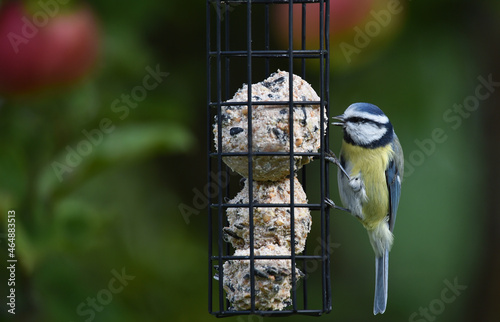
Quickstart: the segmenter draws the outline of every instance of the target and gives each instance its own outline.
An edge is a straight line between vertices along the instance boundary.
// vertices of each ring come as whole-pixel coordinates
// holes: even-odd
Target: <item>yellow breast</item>
[[[355,176],[360,174],[364,184],[367,198],[367,202],[363,204],[362,209],[364,218],[361,223],[368,229],[373,229],[380,221],[384,219],[389,212],[389,197],[385,174],[385,171],[391,158],[394,153],[390,144],[380,148],[371,149],[355,146],[344,141],[342,146],[341,153],[345,160],[348,160],[349,165],[347,170],[350,176]]]

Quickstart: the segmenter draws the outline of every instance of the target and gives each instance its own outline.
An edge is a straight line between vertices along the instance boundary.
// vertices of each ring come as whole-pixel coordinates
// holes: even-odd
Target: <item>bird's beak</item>
[[[331,123],[332,125],[337,126],[344,126],[345,122],[345,119],[343,114],[341,115],[337,115],[339,116],[332,117],[332,119],[337,120],[340,122],[335,122]]]

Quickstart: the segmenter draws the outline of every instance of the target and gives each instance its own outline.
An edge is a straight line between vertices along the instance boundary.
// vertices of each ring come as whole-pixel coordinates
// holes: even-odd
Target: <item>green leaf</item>
[[[193,135],[185,127],[174,124],[136,124],[122,125],[114,124],[108,127],[108,134],[96,129],[87,129],[88,136],[82,134],[81,140],[66,146],[50,164],[48,164],[40,176],[37,185],[38,196],[43,200],[48,200],[52,197],[64,195],[99,172],[103,171],[109,167],[137,161],[148,158],[154,155],[163,154],[185,153],[193,147],[195,140]]]

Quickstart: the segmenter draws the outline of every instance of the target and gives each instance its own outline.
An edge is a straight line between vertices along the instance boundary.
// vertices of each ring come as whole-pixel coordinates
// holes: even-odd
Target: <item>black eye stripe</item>
[[[373,122],[373,121],[363,118],[359,117],[352,117],[347,120],[349,122],[358,123],[362,123]]]

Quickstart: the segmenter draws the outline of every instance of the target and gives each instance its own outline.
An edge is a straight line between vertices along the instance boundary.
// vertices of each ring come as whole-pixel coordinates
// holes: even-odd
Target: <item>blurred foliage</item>
[[[4,233],[8,209],[16,210],[17,248],[17,303],[15,321],[215,321],[207,312],[207,256],[205,211],[185,222],[179,211],[179,204],[193,205],[194,189],[200,189],[206,184],[206,117],[205,2],[157,1],[126,2],[116,1],[88,1],[98,16],[103,39],[101,57],[92,74],[78,84],[26,96],[0,99],[0,233]],[[488,30],[483,30],[484,44],[471,37],[475,24],[484,20],[499,21],[500,7],[496,1],[420,1],[403,2],[405,16],[396,37],[365,64],[344,68],[331,74],[331,113],[340,114],[351,102],[366,101],[379,105],[390,116],[404,148],[407,163],[414,166],[414,172],[405,178],[392,252],[388,309],[382,319],[390,321],[407,321],[411,315],[440,297],[447,279],[468,287],[436,317],[438,321],[465,321],[464,316],[473,304],[485,245],[481,233],[486,221],[482,186],[486,179],[481,158],[489,142],[483,142],[480,123],[481,107],[454,130],[442,114],[474,93],[480,75],[500,80],[482,56],[489,48]],[[358,222],[347,215],[335,212],[331,220],[332,242],[342,245],[332,254],[332,279],[333,311],[320,320],[361,321],[381,318],[372,316],[373,256],[366,234]],[[111,108],[113,102],[142,84],[147,68],[158,66],[169,75],[122,119]],[[78,144],[87,139],[83,132],[99,129],[103,119],[109,119],[115,128],[109,133],[103,133],[102,140],[59,180],[53,165],[65,162],[69,148],[78,150]],[[118,271],[134,277],[105,305],[89,314],[88,298],[101,296]],[[430,139],[435,128],[442,128],[448,138],[418,163],[408,161],[414,151],[422,150],[416,142]],[[332,150],[339,151],[341,139],[338,129],[331,129]],[[1,294],[5,300],[7,271],[0,271]],[[262,321],[257,317],[235,317],[227,321]],[[331,174],[332,197],[337,200],[336,177]],[[13,319],[1,305],[0,320]],[[0,251],[6,255],[6,241],[0,238]],[[289,317],[299,322],[304,317]],[[314,186],[314,178],[307,184]]]

